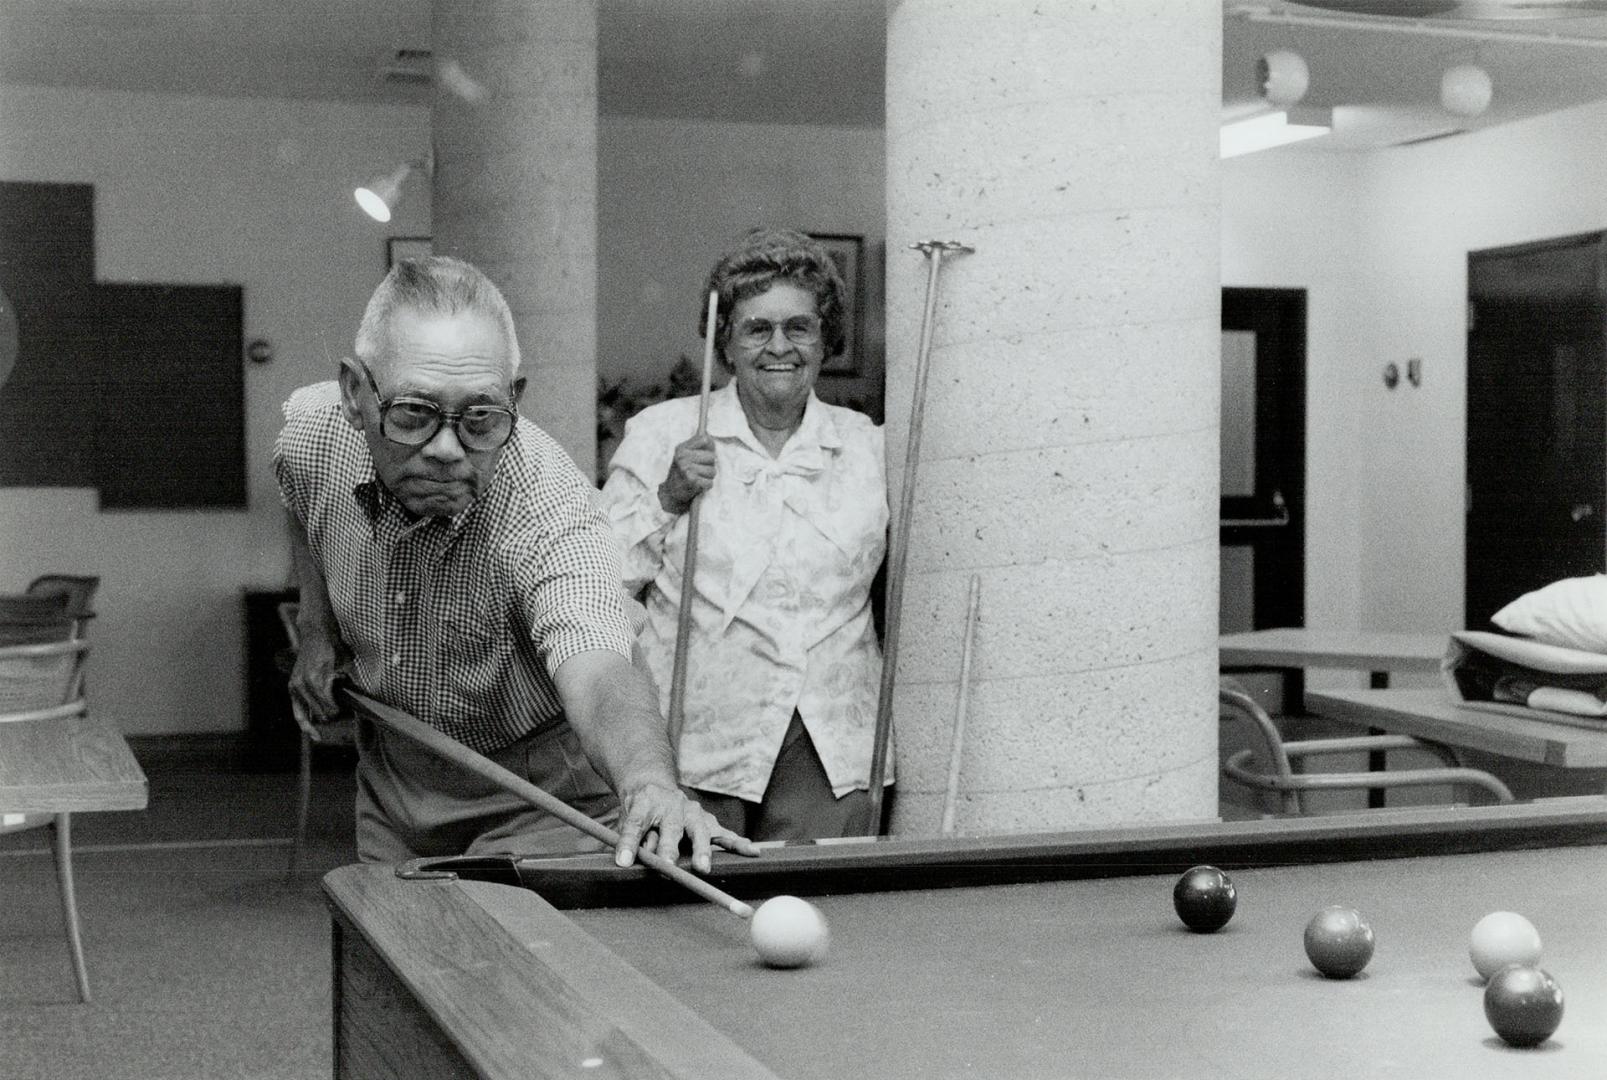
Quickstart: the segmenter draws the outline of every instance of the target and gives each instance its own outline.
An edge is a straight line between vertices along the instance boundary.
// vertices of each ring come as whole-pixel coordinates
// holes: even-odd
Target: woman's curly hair
[[[707,334],[707,295],[712,291],[719,293],[715,346],[722,365],[730,369],[724,356],[730,333],[730,314],[738,302],[763,293],[780,281],[796,285],[814,296],[821,325],[825,359],[840,355],[846,344],[846,286],[835,262],[823,245],[799,230],[760,227],[749,231],[738,246],[721,258],[708,277],[698,318],[699,337]]]

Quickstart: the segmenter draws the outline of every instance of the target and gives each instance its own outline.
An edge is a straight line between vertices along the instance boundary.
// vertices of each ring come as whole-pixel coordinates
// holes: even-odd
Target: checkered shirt
[[[632,627],[620,581],[619,555],[608,522],[595,506],[596,492],[554,440],[522,417],[487,489],[469,508],[453,518],[413,518],[378,480],[364,437],[349,426],[342,414],[337,383],[327,382],[297,390],[284,405],[285,423],[274,448],[274,466],[284,503],[304,526],[313,556],[322,570],[342,637],[356,657],[352,675],[361,689],[481,751],[495,751],[556,719],[563,711],[551,674],[570,656],[597,648],[631,656]]]

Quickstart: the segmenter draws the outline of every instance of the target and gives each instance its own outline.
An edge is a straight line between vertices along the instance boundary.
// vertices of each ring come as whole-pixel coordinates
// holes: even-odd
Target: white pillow
[[[1493,624],[1510,633],[1522,635],[1547,644],[1599,653],[1607,653],[1607,574],[1596,574],[1591,576],[1563,579],[1523,595],[1505,606],[1492,617]]]

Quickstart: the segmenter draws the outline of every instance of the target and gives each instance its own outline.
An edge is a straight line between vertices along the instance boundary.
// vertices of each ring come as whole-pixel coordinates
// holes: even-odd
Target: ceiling
[[[1258,57],[1275,49],[1294,49],[1308,61],[1311,83],[1302,105],[1335,107],[1335,133],[1291,151],[1343,150],[1386,146],[1498,124],[1607,97],[1607,51],[1585,43],[1607,43],[1607,0],[1316,0],[1306,4],[1223,2],[1223,115],[1264,109],[1255,72]],[[431,0],[0,0],[0,82],[185,93],[369,101],[427,102]],[[603,113],[732,121],[881,125],[886,0],[599,0],[599,97]],[[1439,107],[1440,73],[1456,63],[1478,63],[1492,75],[1495,97],[1485,114],[1466,121]],[[411,49],[426,56],[397,59]]]
[[[430,50],[431,0],[0,0],[0,82],[239,96],[426,102],[429,88],[382,74],[389,68],[405,76],[409,65],[396,63],[398,52]],[[601,111],[612,114],[881,126],[885,0],[599,0],[599,94]]]
[[[1331,136],[1287,148],[1288,153],[1379,148],[1441,138],[1607,98],[1607,3],[1600,0],[1437,2],[1430,0],[1354,0],[1249,3],[1230,0],[1223,5],[1223,102],[1225,119],[1265,110],[1256,70],[1259,57],[1274,50],[1294,50],[1307,61],[1310,87],[1299,105],[1334,108]],[[1474,63],[1490,74],[1494,95],[1483,114],[1470,119],[1448,113],[1440,105],[1440,80],[1447,67]]]

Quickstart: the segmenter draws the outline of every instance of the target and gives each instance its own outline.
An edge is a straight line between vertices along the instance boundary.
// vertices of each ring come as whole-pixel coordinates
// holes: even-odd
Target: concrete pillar
[[[909,244],[928,239],[961,241],[977,251],[945,260],[939,290],[904,598],[894,711],[898,750],[893,832],[935,832],[946,786],[969,578],[980,575],[981,591],[957,815],[959,832],[987,833],[1215,817],[1219,303],[1218,147],[1222,7],[1213,0],[894,0],[889,6],[887,77],[888,460],[896,489],[904,460],[928,264]]]
[[[435,165],[432,212],[435,252],[459,256],[481,267],[502,289],[514,314],[528,382],[522,410],[564,446],[589,476],[596,453],[596,239],[597,17],[593,0],[434,0],[432,49],[438,78],[432,114]]]

